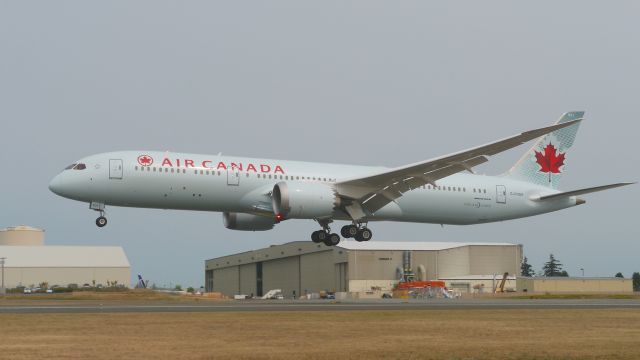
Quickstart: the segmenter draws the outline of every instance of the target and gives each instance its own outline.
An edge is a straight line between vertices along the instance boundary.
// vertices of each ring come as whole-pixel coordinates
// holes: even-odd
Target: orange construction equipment
[[[401,282],[397,284],[396,289],[407,289],[426,288],[430,287],[433,288],[445,288],[445,282],[443,281],[411,281],[409,282]]]

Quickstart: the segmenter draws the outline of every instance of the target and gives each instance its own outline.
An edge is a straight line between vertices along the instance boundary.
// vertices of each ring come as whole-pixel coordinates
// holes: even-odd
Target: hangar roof
[[[131,267],[122,247],[108,246],[0,246],[0,257],[5,257],[5,267],[88,267],[92,268],[99,267]]]
[[[436,251],[468,246],[515,246],[515,244],[507,243],[465,242],[402,242],[380,241],[359,242],[350,240],[342,240],[337,247],[349,250],[405,250],[428,251]]]

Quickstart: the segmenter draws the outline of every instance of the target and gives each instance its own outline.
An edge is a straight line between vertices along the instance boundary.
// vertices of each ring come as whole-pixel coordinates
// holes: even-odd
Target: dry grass
[[[24,301],[73,300],[81,301],[86,300],[117,301],[167,301],[171,302],[180,301],[206,301],[215,299],[202,296],[184,295],[140,289],[131,289],[120,291],[80,291],[69,293],[39,294],[13,294],[5,296],[0,296],[0,305],[12,303],[24,304]]]
[[[299,312],[174,313],[58,314],[0,314],[0,357],[17,359],[48,358],[91,358],[95,359],[164,358],[270,358],[275,359],[322,358],[483,359],[637,359],[640,355],[640,311],[627,309],[602,310],[468,310]]]

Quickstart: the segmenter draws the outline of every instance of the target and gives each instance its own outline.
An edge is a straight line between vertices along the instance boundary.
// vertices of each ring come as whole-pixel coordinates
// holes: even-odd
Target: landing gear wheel
[[[346,225],[341,228],[341,235],[345,238],[350,238],[355,237],[358,231],[358,230],[357,226],[353,225]]]
[[[317,231],[312,232],[311,236],[311,240],[315,243],[319,243],[323,242],[319,237],[319,233],[323,233],[325,231],[319,230]]]
[[[372,233],[369,229],[365,227],[366,228],[359,229],[355,237],[355,240],[360,242],[365,241],[369,241],[372,237]]]
[[[327,246],[333,246],[338,245],[340,241],[340,237],[338,234],[334,233],[330,234],[327,234],[327,236],[325,240],[322,242]]]
[[[328,239],[332,246],[335,246],[339,244],[340,240],[340,236],[337,233],[333,233],[329,235]]]
[[[107,225],[107,218],[103,216],[101,216],[96,219],[96,225],[101,228]]]

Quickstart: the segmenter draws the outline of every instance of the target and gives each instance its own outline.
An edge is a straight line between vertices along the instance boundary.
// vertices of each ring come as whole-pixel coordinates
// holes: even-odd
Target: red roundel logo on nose
[[[151,156],[147,155],[140,155],[137,159],[138,163],[142,166],[149,166],[153,164],[153,159]]]

